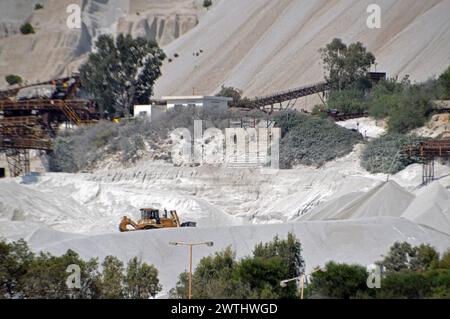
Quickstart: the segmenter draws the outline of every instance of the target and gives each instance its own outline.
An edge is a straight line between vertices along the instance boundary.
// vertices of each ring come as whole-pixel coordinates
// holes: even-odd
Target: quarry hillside
[[[40,125],[23,121],[40,116],[26,106],[45,102],[44,116],[59,114],[52,123],[60,128],[46,152],[32,151],[31,169],[0,179],[0,241],[26,240],[34,252],[44,251],[60,255],[73,248],[83,258],[103,258],[111,254],[125,262],[134,256],[157,267],[163,289],[159,297],[164,298],[176,284],[178,274],[186,270],[187,251],[169,244],[173,242],[214,242],[214,246],[198,246],[193,257],[194,268],[205,257],[231,246],[238,258],[250,256],[256,244],[294,233],[301,243],[307,273],[330,261],[368,265],[380,259],[395,242],[407,242],[413,245],[431,244],[440,254],[450,248],[450,180],[448,156],[443,158],[441,144],[435,147],[427,165],[411,158],[433,140],[414,145],[409,138],[441,137],[450,132],[448,109],[423,109],[423,114],[414,114],[421,122],[401,134],[391,134],[391,113],[380,118],[369,117],[363,112],[353,113],[345,120],[334,122],[328,101],[330,119],[321,118],[322,113],[304,114],[284,113],[277,119],[262,117],[257,120],[257,112],[238,113],[235,107],[230,109],[234,117],[205,117],[203,128],[254,128],[279,128],[283,130],[279,159],[293,159],[287,165],[274,170],[263,167],[254,150],[247,155],[248,163],[238,156],[235,165],[216,165],[204,161],[179,165],[172,158],[192,144],[184,129],[178,148],[174,148],[175,137],[167,134],[175,128],[195,128],[192,104],[185,105],[188,112],[173,109],[160,116],[107,119],[87,125],[81,118],[72,125],[66,122],[71,113],[54,113],[55,99],[51,94],[44,102],[6,100],[1,122],[24,129],[25,133],[5,129],[5,150]],[[387,72],[388,77],[409,75],[414,84],[439,75],[450,65],[450,0],[377,0],[381,9],[381,29],[371,29],[366,26],[368,0],[213,0],[211,8],[205,9],[201,0],[0,0],[0,89],[6,86],[5,75],[20,75],[28,84],[75,73],[91,51],[98,35],[126,33],[158,41],[167,55],[155,87],[155,97],[216,94],[223,85],[242,89],[245,96],[259,96],[324,80],[324,70],[318,50],[337,37],[348,44],[359,40],[377,57],[376,71]],[[204,134],[201,141],[193,146],[194,153],[201,151],[208,160],[222,150],[223,140]],[[406,105],[401,114],[412,114],[416,105],[408,83],[405,90],[384,95]],[[175,227],[187,221],[189,227],[163,228],[160,218],[143,214],[157,214],[156,210],[176,210],[179,217]],[[69,4],[79,4],[82,15],[81,29],[69,29],[66,24]],[[154,228],[137,231],[120,227],[128,217],[133,220],[155,219]],[[318,96],[311,95],[297,102],[297,107],[311,107]],[[36,33],[23,35],[20,26],[30,22]],[[424,175],[431,162],[434,176]],[[247,147],[234,136],[236,148]],[[11,105],[19,105],[18,110],[6,109]],[[410,136],[411,131],[422,136]]]
[[[163,75],[156,85],[156,96],[191,94],[193,89],[197,94],[210,94],[218,91],[223,84],[238,87],[248,96],[261,95],[322,80],[323,71],[318,50],[336,36],[347,42],[361,41],[377,57],[377,70],[387,72],[389,76],[403,76],[408,74],[415,81],[421,81],[440,74],[450,63],[450,21],[447,16],[450,9],[450,0],[382,0],[377,2],[381,8],[381,29],[369,29],[366,25],[368,14],[366,10],[371,1],[349,0],[339,1],[317,0],[217,0],[209,10],[202,7],[202,1],[182,0],[171,1],[155,0],[87,0],[82,3],[82,28],[70,30],[66,25],[66,8],[73,0],[53,0],[41,1],[8,0],[0,2],[0,86],[5,86],[4,76],[11,73],[19,75],[30,82],[52,78],[75,71],[90,50],[95,39],[101,33],[127,33],[157,40],[163,47],[168,56],[163,69]],[[31,22],[37,33],[24,36],[18,31],[23,22]],[[38,10],[33,9],[36,2],[42,3],[45,8]]]

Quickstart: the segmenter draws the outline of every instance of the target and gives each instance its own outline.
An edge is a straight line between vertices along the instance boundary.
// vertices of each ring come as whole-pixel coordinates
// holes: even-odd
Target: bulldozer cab
[[[141,209],[141,219],[146,219],[155,220],[157,225],[161,223],[159,214],[159,210],[155,209],[147,208],[143,208],[145,209]]]

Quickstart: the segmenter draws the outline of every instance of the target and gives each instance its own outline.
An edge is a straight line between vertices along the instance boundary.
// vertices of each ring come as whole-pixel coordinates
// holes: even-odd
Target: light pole
[[[170,245],[178,246],[176,245],[184,246],[188,246],[189,248],[189,282],[188,299],[192,299],[192,256],[193,246],[197,246],[204,245],[211,247],[215,244],[211,241],[206,241],[208,242],[187,243],[183,242],[169,242]]]
[[[318,271],[326,272],[326,268],[324,267],[321,268],[317,268],[315,269],[311,272],[307,274],[303,274],[300,276],[289,279],[283,280],[280,282],[280,286],[282,287],[286,287],[288,283],[292,281],[296,281],[300,280],[300,299],[304,299],[304,290],[305,278]]]

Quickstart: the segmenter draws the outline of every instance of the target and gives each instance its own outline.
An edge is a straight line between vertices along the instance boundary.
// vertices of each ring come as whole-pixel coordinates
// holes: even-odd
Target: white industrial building
[[[213,110],[221,112],[228,112],[228,105],[233,99],[228,97],[206,96],[167,96],[153,104],[145,105],[134,105],[134,117],[143,116],[147,116],[153,119],[167,110],[189,108],[194,108],[198,110]]]
[[[166,105],[157,105],[153,104],[151,105],[134,105],[134,111],[133,113],[134,117],[144,116],[148,116],[150,119],[154,119],[156,117],[160,114],[164,113],[168,110]]]
[[[199,109],[208,110],[215,110],[227,112],[228,108],[228,104],[234,99],[228,97],[208,96],[166,96],[161,99],[166,102],[168,110],[186,107],[194,107]]]

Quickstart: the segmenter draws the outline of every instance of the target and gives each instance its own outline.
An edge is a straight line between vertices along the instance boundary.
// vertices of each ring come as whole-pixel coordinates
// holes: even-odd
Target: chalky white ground
[[[194,263],[199,262],[200,258],[231,245],[239,257],[249,255],[256,243],[270,241],[276,234],[284,238],[290,230],[301,240],[308,270],[331,260],[369,264],[379,259],[395,241],[407,241],[413,244],[428,243],[442,251],[450,247],[450,180],[448,167],[436,164],[436,175],[440,179],[421,188],[421,165],[413,165],[386,180],[385,174],[371,175],[359,166],[360,145],[350,154],[327,164],[323,168],[298,167],[293,170],[281,170],[268,176],[255,169],[232,169],[212,167],[174,167],[168,164],[142,163],[133,168],[102,171],[90,174],[70,174],[48,173],[35,177],[0,180],[0,236],[12,240],[24,237],[36,251],[43,250],[58,254],[64,253],[70,247],[86,258],[114,255],[126,261],[134,255],[158,266],[165,293],[176,284],[176,276],[187,267],[187,249],[169,246],[169,241],[214,241],[214,248],[201,247],[195,248]],[[163,208],[176,209],[183,221],[197,221],[198,227],[194,229],[173,229],[124,233],[118,233],[117,225],[123,214],[138,218],[138,208],[156,204]]]

